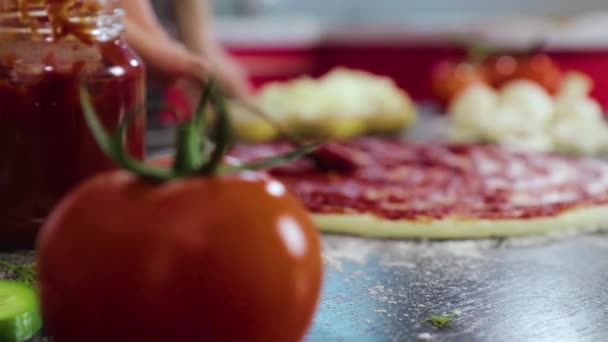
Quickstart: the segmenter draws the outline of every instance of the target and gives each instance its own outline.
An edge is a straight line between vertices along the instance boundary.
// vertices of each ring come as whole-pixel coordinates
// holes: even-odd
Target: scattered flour
[[[339,271],[344,271],[344,263],[366,264],[372,256],[378,258],[381,266],[414,269],[418,267],[416,263],[411,261],[413,257],[420,258],[445,257],[451,259],[457,258],[476,259],[482,259],[488,250],[496,247],[496,240],[460,241],[430,242],[426,241],[388,241],[351,237],[325,236],[324,241],[324,260],[326,265]]]
[[[369,254],[378,247],[379,242],[377,241],[347,237],[326,237],[324,240],[324,250],[323,257],[325,264],[341,272],[344,267],[344,262],[349,262],[361,265],[367,263]]]
[[[495,250],[509,248],[526,248],[551,244],[573,237],[575,233],[569,232],[562,232],[541,236],[520,237],[503,239],[460,240],[448,241],[422,241],[376,240],[363,238],[339,236],[324,236],[324,262],[330,267],[338,271],[344,271],[344,263],[353,263],[361,265],[367,264],[371,256],[377,258],[380,265],[385,268],[417,269],[419,265],[414,260],[427,258],[441,262],[447,260],[461,262],[465,266],[470,266],[477,262],[487,260]]]
[[[581,231],[563,231],[550,233],[543,235],[518,237],[505,239],[496,247],[503,248],[524,248],[542,246],[548,245],[569,239],[576,237],[582,236]]]
[[[427,332],[428,333],[420,333],[417,335],[417,339],[426,341],[431,340],[433,339],[433,335]]]

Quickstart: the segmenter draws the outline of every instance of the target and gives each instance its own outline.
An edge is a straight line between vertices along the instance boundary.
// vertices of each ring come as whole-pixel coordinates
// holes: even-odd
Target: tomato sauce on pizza
[[[313,214],[371,214],[388,220],[414,220],[419,221],[448,218],[519,219],[554,216],[570,209],[608,203],[608,165],[598,160],[577,158],[558,155],[514,151],[492,145],[450,145],[415,143],[374,138],[363,138],[346,142],[332,142],[322,147],[311,156],[269,171],[299,197]],[[285,142],[257,145],[239,145],[230,154],[242,160],[250,161],[288,151],[291,147]]]

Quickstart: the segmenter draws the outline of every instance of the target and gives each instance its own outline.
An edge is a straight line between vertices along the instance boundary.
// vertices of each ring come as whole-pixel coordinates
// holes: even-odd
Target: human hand
[[[130,46],[134,48],[145,63],[152,78],[158,80],[162,83],[171,83],[178,79],[183,78],[197,80],[203,80],[209,75],[210,67],[207,61],[203,58],[189,51],[185,46],[166,35],[158,35],[142,26],[129,18],[125,18],[125,37]]]
[[[246,72],[220,45],[207,30],[209,18],[206,14],[204,3],[196,0],[191,3],[195,8],[185,6],[179,7],[180,12],[193,13],[199,15],[189,16],[179,22],[189,24],[184,27],[179,26],[185,31],[179,34],[185,42],[183,44],[174,39],[165,31],[153,11],[148,0],[131,0],[121,2],[127,14],[124,19],[126,31],[125,35],[128,42],[137,52],[146,64],[150,78],[170,86],[188,100],[190,106],[194,106],[200,97],[203,84],[211,77],[216,78],[226,93],[233,97],[247,97],[251,92],[251,87],[248,81]],[[201,21],[206,22],[206,25],[201,25]],[[179,2],[183,5],[188,2]]]
[[[212,43],[210,47],[207,48],[204,54],[210,67],[210,72],[218,81],[229,95],[240,98],[247,97],[252,93],[252,87],[248,79],[247,71],[217,43]]]

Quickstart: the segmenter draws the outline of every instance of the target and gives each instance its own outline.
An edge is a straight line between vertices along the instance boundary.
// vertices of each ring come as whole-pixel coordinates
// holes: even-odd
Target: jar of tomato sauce
[[[31,245],[35,239],[37,230],[53,206],[75,185],[98,172],[114,168],[114,164],[101,151],[94,141],[85,122],[78,93],[80,81],[86,83],[99,117],[108,130],[114,129],[125,115],[143,108],[145,91],[144,68],[138,55],[123,41],[121,20],[122,12],[117,6],[117,0],[0,0],[0,247],[18,247]],[[126,141],[128,150],[134,157],[144,159],[145,115],[139,115],[130,127]]]

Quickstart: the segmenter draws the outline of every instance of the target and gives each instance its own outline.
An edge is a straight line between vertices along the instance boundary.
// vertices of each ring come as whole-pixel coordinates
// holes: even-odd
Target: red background
[[[459,47],[369,43],[337,44],[322,44],[318,46],[289,48],[266,46],[262,48],[227,46],[232,54],[243,63],[250,72],[252,81],[256,87],[270,81],[287,79],[305,74],[317,76],[336,66],[343,66],[371,71],[378,74],[392,77],[396,82],[416,99],[421,101],[432,100],[430,89],[430,74],[434,65],[443,59],[464,56],[464,51]],[[588,74],[595,82],[593,96],[600,101],[604,108],[608,108],[608,49],[603,50],[557,50],[547,51],[564,70],[577,70]]]

